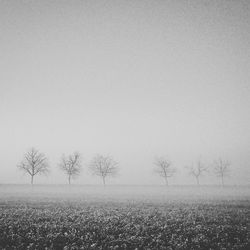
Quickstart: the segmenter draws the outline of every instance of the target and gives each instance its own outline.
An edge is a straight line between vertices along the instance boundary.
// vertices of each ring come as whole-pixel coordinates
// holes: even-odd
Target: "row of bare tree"
[[[35,176],[41,174],[47,175],[49,172],[49,166],[47,157],[42,153],[40,153],[36,148],[31,148],[31,150],[26,153],[22,161],[18,166],[19,169],[23,171],[31,177],[31,184],[33,185]],[[100,176],[105,186],[107,176],[114,176],[119,172],[118,163],[114,161],[112,157],[97,154],[88,165],[91,172],[93,175]],[[80,175],[82,167],[81,155],[76,152],[71,155],[65,156],[63,154],[58,164],[59,169],[65,173],[70,185],[72,179]],[[177,171],[172,165],[170,161],[163,157],[157,158],[154,163],[155,167],[154,171],[160,176],[164,178],[166,185],[168,185],[168,179],[174,176]],[[221,179],[221,183],[224,187],[224,177],[228,176],[229,172],[230,163],[221,159],[215,161],[213,169],[214,174]],[[205,173],[209,171],[207,166],[206,166],[200,161],[198,161],[197,164],[187,167],[190,175],[194,176],[198,186],[200,183],[200,177]]]
[[[195,164],[186,167],[188,170],[189,174],[193,176],[196,180],[197,185],[200,185],[200,178],[212,168],[212,171],[215,176],[221,179],[221,185],[224,186],[224,178],[228,176],[230,172],[230,163],[219,158],[218,160],[214,161],[214,162],[211,166],[207,166],[203,164],[200,160]],[[171,162],[165,158],[161,157],[162,158],[156,158],[155,165],[156,165],[155,172],[165,179],[165,182],[167,186],[168,184],[168,179],[172,177],[177,171],[177,169],[173,167]]]
[[[49,172],[49,166],[47,157],[42,153],[40,153],[36,148],[31,148],[31,150],[26,153],[21,163],[17,167],[23,171],[31,177],[31,183],[33,186],[34,176],[42,174],[47,175]],[[112,158],[108,156],[96,155],[89,164],[89,168],[93,175],[101,176],[104,186],[105,184],[106,177],[111,176],[115,176],[118,171],[118,164]],[[82,168],[82,163],[81,156],[77,151],[71,155],[65,156],[63,154],[58,164],[59,169],[63,171],[67,175],[68,183],[71,184],[71,180],[79,176]]]

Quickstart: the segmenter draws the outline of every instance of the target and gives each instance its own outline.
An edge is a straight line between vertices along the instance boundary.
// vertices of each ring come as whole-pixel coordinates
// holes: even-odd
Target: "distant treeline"
[[[31,184],[33,185],[35,176],[43,174],[44,175],[49,175],[49,166],[47,157],[36,149],[32,147],[24,156],[23,160],[21,162],[17,167],[22,171],[31,176]],[[106,183],[106,177],[115,177],[119,170],[118,162],[117,162],[110,156],[105,156],[98,154],[93,158],[88,165],[89,169],[93,175],[101,177],[104,186]],[[67,155],[63,155],[58,163],[58,168],[66,174],[68,180],[68,184],[71,184],[72,179],[77,177],[80,175],[82,168],[82,162],[80,153],[74,152],[73,154]],[[176,174],[177,174],[177,169],[173,167],[171,161],[170,161],[164,157],[156,157],[154,163],[154,172],[164,179],[167,186],[168,184],[168,180]],[[212,168],[213,174],[221,180],[221,185],[224,186],[224,178],[228,176],[230,172],[230,162],[220,159],[218,159],[212,164]],[[195,178],[197,185],[200,185],[200,177],[208,173],[211,166],[206,166],[199,160],[195,164],[186,167],[189,174]]]

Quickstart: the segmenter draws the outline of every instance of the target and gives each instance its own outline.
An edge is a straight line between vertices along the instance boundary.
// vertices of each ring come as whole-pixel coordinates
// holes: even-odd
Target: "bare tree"
[[[214,171],[215,175],[219,178],[221,178],[221,183],[223,187],[224,185],[224,177],[228,176],[228,175],[230,171],[229,166],[230,168],[230,163],[228,161],[224,161],[220,158],[216,161],[215,162]]]
[[[118,163],[114,161],[111,157],[107,156],[103,156],[98,154],[92,160],[89,167],[93,175],[96,175],[101,177],[103,181],[103,185],[105,185],[106,182],[105,181],[106,177],[110,176],[114,176],[117,174],[118,170]]]
[[[17,166],[18,168],[26,173],[31,176],[31,184],[33,185],[34,176],[40,174],[45,174],[45,175],[49,173],[49,168],[48,161],[45,155],[34,148],[31,148],[24,156],[24,158],[22,162]]]
[[[204,166],[204,165],[200,160],[198,161],[197,162],[195,166],[193,166],[193,165],[189,167],[188,166],[189,172],[189,174],[195,177],[197,184],[198,185],[200,185],[200,180],[199,182],[200,177],[205,173],[203,172],[207,172],[208,171],[208,167]]]
[[[171,162],[168,160],[162,157],[157,157],[155,161],[156,168],[154,170],[155,172],[165,179],[165,182],[168,187],[168,178],[172,177],[176,171],[176,169],[172,167],[171,166]]]
[[[68,183],[70,186],[71,182],[71,179],[74,178],[75,178],[80,175],[81,169],[81,158],[79,153],[76,152],[71,155],[67,156],[63,155],[59,164],[59,168],[67,175],[68,179]]]

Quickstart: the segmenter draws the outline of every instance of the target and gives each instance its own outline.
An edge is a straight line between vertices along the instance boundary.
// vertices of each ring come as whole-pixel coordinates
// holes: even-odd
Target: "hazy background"
[[[207,165],[219,156],[232,162],[232,177],[224,181],[229,184],[248,184],[250,180],[250,40],[250,1],[124,1],[44,1],[29,0],[23,1],[0,0],[0,183],[29,183],[29,178],[18,171],[16,166],[22,159],[23,155],[30,147],[35,146],[49,157],[51,168],[51,174],[48,178],[42,177],[35,178],[35,183],[66,183],[67,179],[58,169],[57,164],[62,153],[68,154],[76,150],[81,153],[85,164],[97,153],[112,155],[120,164],[120,177],[106,181],[113,184],[164,184],[164,180],[152,173],[154,156],[167,155],[179,171],[176,176],[170,180],[170,184],[191,184],[195,182],[183,167],[201,158]],[[74,183],[89,184],[100,183],[99,179],[90,175],[85,165],[82,174]],[[211,175],[200,180],[202,184],[220,183]]]

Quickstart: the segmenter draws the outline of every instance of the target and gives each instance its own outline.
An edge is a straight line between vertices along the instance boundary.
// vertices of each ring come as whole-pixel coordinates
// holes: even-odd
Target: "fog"
[[[119,164],[120,171],[118,176],[107,180],[108,185],[164,185],[164,180],[153,173],[155,156],[166,156],[177,170],[176,174],[168,181],[170,185],[192,185],[196,182],[187,172],[185,166],[195,163],[199,158],[209,167],[218,156],[231,162],[231,175],[224,180],[227,185],[248,185],[250,178],[249,164],[250,160],[250,70],[250,3],[246,1],[62,1],[0,1],[0,183],[25,184],[30,182],[30,178],[17,170],[17,165],[23,158],[23,154],[33,146],[48,156],[51,173],[47,176],[35,176],[34,184],[67,184],[67,177],[58,169],[58,163],[62,154],[69,154],[77,150],[82,156],[82,174],[72,182],[76,184],[100,185],[102,180],[91,175],[87,166],[96,153],[112,156]],[[217,185],[221,182],[210,172],[201,178],[201,185]]]
[[[2,185],[0,188],[0,202],[47,202],[72,202],[99,203],[108,202],[143,203],[143,202],[155,204],[156,203],[171,203],[176,202],[180,203],[209,202],[213,203],[226,201],[235,202],[235,203],[244,201],[248,202],[250,198],[250,186],[230,186],[222,188],[217,186],[218,187],[205,186],[201,187],[189,186],[174,186],[166,188],[167,187],[153,186],[111,186],[103,187],[90,185],[88,186],[78,186],[52,185],[48,186],[42,185],[38,185],[32,188],[32,187],[25,185]]]

